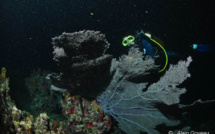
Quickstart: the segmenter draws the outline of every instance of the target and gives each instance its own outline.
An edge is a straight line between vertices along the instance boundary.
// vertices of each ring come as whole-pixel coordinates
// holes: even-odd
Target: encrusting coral
[[[31,129],[32,131],[33,120],[33,116],[28,113],[25,114],[25,116],[24,116],[24,112],[23,112],[20,110],[16,108],[18,107],[14,106],[13,105],[12,112],[13,122],[15,126],[16,132],[19,133],[31,134],[32,133]]]
[[[22,111],[16,107],[15,103],[11,100],[9,93],[10,89],[9,88],[9,78],[6,78],[6,69],[4,68],[2,68],[2,72],[0,75],[0,134],[34,134],[32,133],[39,134],[45,134],[45,131],[47,134],[51,134],[52,130],[49,129],[49,125],[51,125],[51,123],[45,121],[48,119],[48,116],[44,113],[39,116],[36,119],[38,120],[34,121],[34,117],[30,113],[23,111]]]
[[[104,111],[103,110],[100,106],[96,104],[95,99],[94,101],[90,101],[80,96],[70,96],[70,94],[68,93],[64,93],[65,99],[66,100],[61,101],[62,109],[63,107],[63,112],[68,119],[67,125],[66,123],[67,128],[64,129],[68,131],[67,132],[73,133],[94,134],[102,134],[107,133],[110,129],[112,124],[109,116],[108,115],[104,115]]]
[[[11,100],[9,93],[9,78],[6,78],[6,70],[4,67],[1,69],[0,80],[0,132],[1,134],[12,133],[12,134],[15,133],[15,128],[13,122],[10,120],[12,120],[12,116],[11,112],[13,105],[15,105]]]
[[[5,79],[6,75],[6,68],[3,67],[1,70],[0,79],[1,82]]]
[[[46,113],[42,113],[36,118],[36,122],[34,123],[35,129],[35,133],[42,134],[50,134],[49,123],[50,122],[49,118]]]
[[[51,124],[51,118],[45,113],[42,113],[34,119],[33,115],[27,112],[21,110],[17,108],[15,104],[11,100],[9,94],[9,78],[5,78],[1,79],[0,88],[0,93],[1,97],[0,102],[1,106],[0,113],[1,122],[0,127],[0,133],[4,133],[9,132],[12,134],[14,133],[21,134],[57,134],[72,133],[95,134],[100,134],[105,133],[109,131],[111,127],[111,121],[109,116],[104,114],[103,110],[100,106],[96,104],[96,101],[90,101],[80,96],[71,96],[70,93],[64,93],[64,100],[61,100],[61,103],[63,110],[64,115],[69,119],[62,122],[57,123],[54,119]]]

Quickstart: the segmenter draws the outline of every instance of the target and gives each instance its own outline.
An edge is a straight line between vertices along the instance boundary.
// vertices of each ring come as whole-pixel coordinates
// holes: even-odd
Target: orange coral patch
[[[53,122],[52,129],[55,133],[57,130],[57,123],[54,119],[53,121],[52,124]]]

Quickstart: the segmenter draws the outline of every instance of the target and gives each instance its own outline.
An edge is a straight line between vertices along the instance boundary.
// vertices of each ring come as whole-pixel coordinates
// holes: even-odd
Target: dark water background
[[[215,4],[211,1],[207,0],[203,1],[191,0],[96,0],[92,1],[88,0],[0,0],[0,67],[6,67],[8,73],[7,74],[10,78],[10,84],[12,97],[16,100],[18,107],[23,108],[28,96],[26,96],[24,88],[24,78],[29,77],[31,71],[38,68],[51,71],[58,71],[56,63],[51,59],[53,58],[52,51],[51,38],[59,35],[63,32],[73,32],[85,29],[100,31],[105,34],[107,39],[111,45],[108,52],[117,57],[123,54],[127,53],[128,49],[122,46],[121,42],[123,37],[132,34],[137,30],[143,29],[145,31],[149,31],[165,42],[165,49],[171,50],[185,54],[180,58],[185,59],[189,55],[193,56],[193,62],[189,70],[193,76],[184,83],[188,90],[187,94],[182,96],[182,103],[191,103],[195,100],[200,98],[204,100],[209,99],[214,99],[215,81],[214,83],[215,69],[215,58],[214,53],[200,53],[192,51],[190,47],[193,43],[208,43],[215,44],[214,32],[215,30],[214,22],[215,14]],[[179,60],[170,59],[170,63],[175,63]]]

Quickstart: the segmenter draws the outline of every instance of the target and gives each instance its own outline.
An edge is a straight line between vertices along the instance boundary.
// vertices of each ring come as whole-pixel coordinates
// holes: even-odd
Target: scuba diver
[[[191,55],[192,53],[190,52],[197,52],[202,53],[209,52],[206,54],[213,54],[215,53],[210,53],[215,51],[215,44],[193,44],[191,48],[193,49],[190,49],[182,55],[179,53],[171,51],[167,51],[163,48],[162,41],[157,38],[149,33],[146,32],[146,34],[142,29],[139,33],[137,30],[135,37],[130,35],[126,37],[124,37],[122,42],[123,46],[130,46],[131,48],[136,47],[140,48],[140,50],[142,50],[144,54],[149,56],[154,59],[156,59],[159,57],[158,52],[158,49],[162,49],[165,55],[166,61],[164,67],[158,72],[162,72],[166,67],[168,63],[168,56],[173,57],[173,58],[178,57],[183,58],[181,57],[187,56],[187,54]],[[197,53],[195,53],[199,55],[196,56],[199,56],[200,55]],[[159,52],[163,52],[161,51],[159,51]],[[155,46],[157,47],[154,47]]]
[[[144,33],[142,29],[138,34],[138,30],[136,33],[135,40],[136,38],[135,43],[136,45],[137,43],[139,47],[142,51],[143,49],[144,54],[148,55],[153,58],[155,58],[154,55],[155,57],[153,50],[152,45],[151,47],[151,43],[148,42],[150,41],[147,41],[145,37],[144,36],[144,35],[148,37],[149,38],[151,38],[151,34],[147,33]]]
[[[152,39],[152,38],[151,34],[147,33],[143,33],[145,32],[142,30],[139,32],[137,32],[135,37],[130,35],[126,37],[124,37],[122,42],[123,46],[131,46],[131,48],[134,47],[139,47],[142,51],[143,49],[143,53],[149,56],[154,59],[158,57],[157,55],[156,57],[157,49],[156,50],[155,54],[154,54],[152,45],[150,44],[155,44],[160,47],[163,51],[165,55],[166,61],[164,66],[163,69],[159,70],[159,72],[162,72],[166,67],[168,63],[168,58],[167,54],[165,50],[160,43],[159,44],[156,40]]]

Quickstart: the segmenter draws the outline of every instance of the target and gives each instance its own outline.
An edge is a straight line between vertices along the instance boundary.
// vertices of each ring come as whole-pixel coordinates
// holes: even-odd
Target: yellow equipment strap
[[[157,72],[163,72],[161,71],[165,70],[166,67],[168,63],[168,58],[167,54],[165,50],[158,42],[151,38],[150,39],[150,40],[157,44],[161,49],[162,47],[162,51],[163,50],[165,54],[166,60],[165,67],[164,65],[163,69],[162,69]]]

